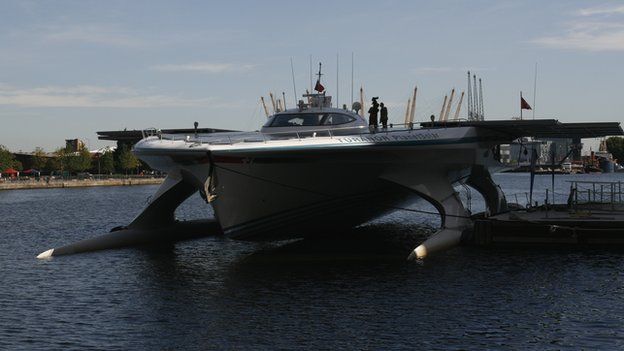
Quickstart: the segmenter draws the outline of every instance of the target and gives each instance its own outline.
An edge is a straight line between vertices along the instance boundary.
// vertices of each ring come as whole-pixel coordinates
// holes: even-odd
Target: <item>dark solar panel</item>
[[[624,132],[620,126],[620,122],[598,122],[576,123],[562,123],[553,119],[545,120],[503,120],[479,121],[426,122],[420,124],[423,127],[435,127],[433,128],[447,127],[472,126],[492,130],[515,137],[562,138],[588,138],[609,136],[624,135]]]
[[[102,140],[125,141],[131,141],[136,142],[143,138],[143,134],[141,130],[125,130],[121,131],[97,131],[98,139]],[[195,129],[190,128],[186,129],[166,129],[160,130],[164,134],[184,134],[191,135],[195,133]],[[233,130],[218,129],[212,128],[198,128],[196,133],[203,134],[223,132],[233,132]]]

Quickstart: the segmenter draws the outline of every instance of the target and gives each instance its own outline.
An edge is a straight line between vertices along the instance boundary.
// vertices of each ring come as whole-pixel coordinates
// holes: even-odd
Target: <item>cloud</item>
[[[256,65],[246,64],[219,63],[201,62],[194,62],[196,63],[178,64],[169,64],[150,66],[151,69],[164,72],[198,72],[214,74],[216,73],[248,71],[254,68]]]
[[[131,35],[117,26],[100,24],[89,24],[91,25],[68,26],[61,27],[57,26],[46,28],[42,28],[40,35],[43,40],[50,43],[84,43],[120,47],[143,47],[147,45],[145,41],[135,36]]]
[[[597,7],[581,9],[574,13],[577,18],[564,24],[563,30],[559,33],[547,35],[530,40],[530,42],[548,48],[587,51],[599,52],[600,51],[624,51],[624,24],[621,19],[620,15],[624,15],[624,6],[616,6],[614,7]]]
[[[613,15],[624,14],[624,5],[618,5],[620,6],[608,7],[596,7],[581,9],[576,12],[580,16],[584,16],[607,15]]]
[[[582,22],[569,25],[567,30],[562,34],[542,37],[531,40],[531,42],[545,47],[556,49],[566,49],[588,51],[624,51],[624,24],[620,24],[603,22]]]
[[[167,107],[201,107],[226,108],[237,107],[237,104],[223,101],[218,98],[191,98],[158,94],[151,94],[140,92],[128,87],[107,87],[86,85],[65,87],[61,86],[52,86],[21,89],[0,83],[0,105],[36,108],[43,107],[67,107],[74,108],[78,107],[101,108],[144,108]]]

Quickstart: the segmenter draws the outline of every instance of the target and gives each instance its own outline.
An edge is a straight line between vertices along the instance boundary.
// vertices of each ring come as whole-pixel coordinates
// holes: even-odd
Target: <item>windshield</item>
[[[354,121],[355,119],[354,117],[343,114],[330,114],[326,119],[323,124],[326,125],[334,125],[345,124]]]
[[[336,125],[348,123],[354,121],[355,118],[344,114],[328,113],[297,113],[293,114],[281,114],[271,117],[264,126],[267,127],[288,127],[309,126],[332,125]]]
[[[305,114],[286,114],[276,115],[273,120],[270,126],[273,127],[278,127],[301,126],[316,126],[320,125],[324,114],[316,114],[309,113]]]

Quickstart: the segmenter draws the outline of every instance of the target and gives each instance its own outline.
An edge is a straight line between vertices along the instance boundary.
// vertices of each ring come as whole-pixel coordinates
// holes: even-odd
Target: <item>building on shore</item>
[[[65,141],[66,149],[67,151],[72,152],[77,152],[81,150],[86,147],[85,143],[82,140],[78,139],[66,139]]]
[[[506,165],[513,166],[521,166],[530,164],[531,158],[534,149],[538,157],[536,164],[549,164],[553,162],[553,151],[554,153],[554,160],[556,164],[567,158],[567,161],[580,161],[580,149],[582,145],[579,140],[575,140],[570,138],[560,138],[538,139],[523,138],[523,139],[507,145],[501,145],[501,162]]]

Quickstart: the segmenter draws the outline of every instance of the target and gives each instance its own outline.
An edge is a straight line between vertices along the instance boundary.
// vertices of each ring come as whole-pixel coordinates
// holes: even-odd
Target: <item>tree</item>
[[[613,156],[616,159],[620,162],[624,161],[624,138],[620,137],[610,137],[606,139],[606,143],[607,149]]]
[[[72,152],[71,148],[67,147],[62,147],[55,150],[54,155],[55,161],[48,164],[56,170],[60,170],[62,174],[65,171],[72,173],[81,172],[90,169],[92,165],[92,160],[90,152],[84,147],[77,152]]]
[[[73,162],[73,170],[76,172],[81,172],[90,169],[92,165],[92,159],[91,154],[87,148],[83,147],[75,154]]]
[[[139,160],[135,157],[129,149],[124,145],[119,155],[119,167],[125,171],[126,171],[126,175],[130,170],[137,168],[140,164]]]
[[[55,168],[53,169],[60,171],[63,176],[65,171],[69,171],[70,167],[71,158],[71,154],[68,148],[61,147],[54,150],[54,161],[51,165]]]
[[[14,156],[5,146],[1,145],[0,146],[0,171],[3,171],[7,169],[12,168],[19,170],[21,169],[21,163],[16,160]]]
[[[113,173],[115,170],[114,158],[113,153],[112,151],[106,151],[105,153],[100,156],[100,168],[101,172],[109,174]]]
[[[58,157],[56,155],[52,157],[50,157],[48,158],[45,166],[45,169],[51,172],[61,170],[62,166]]]
[[[32,160],[32,168],[39,170],[42,170],[47,167],[48,159],[44,150],[40,147],[36,147],[33,153],[31,154],[33,155]]]

